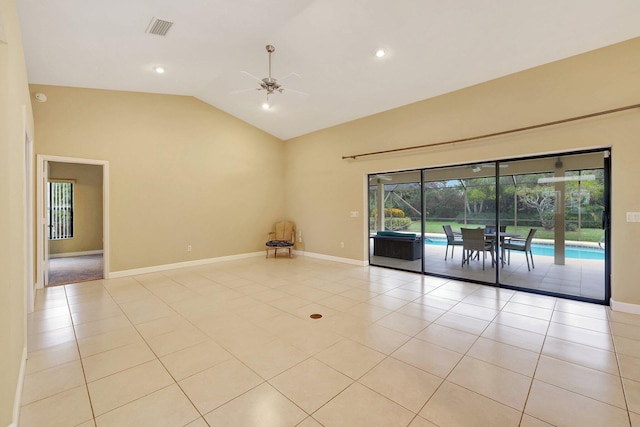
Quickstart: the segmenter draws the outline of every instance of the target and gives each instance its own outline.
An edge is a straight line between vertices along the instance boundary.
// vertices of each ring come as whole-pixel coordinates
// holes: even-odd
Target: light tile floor
[[[640,316],[611,311],[606,307],[373,267],[360,267],[298,256],[293,258],[254,258],[110,280],[105,280],[48,288],[37,293],[35,312],[28,318],[28,357],[19,426],[243,426],[385,426],[640,426]],[[322,313],[322,319],[310,319],[312,313]]]

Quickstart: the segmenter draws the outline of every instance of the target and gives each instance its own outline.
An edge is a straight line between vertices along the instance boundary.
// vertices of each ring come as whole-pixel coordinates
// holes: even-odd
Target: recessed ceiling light
[[[376,57],[380,58],[384,57],[386,53],[384,49],[378,49],[375,54],[376,56]]]
[[[159,74],[164,74],[166,71],[167,70],[163,67],[161,66],[157,66],[153,68],[156,73]]]

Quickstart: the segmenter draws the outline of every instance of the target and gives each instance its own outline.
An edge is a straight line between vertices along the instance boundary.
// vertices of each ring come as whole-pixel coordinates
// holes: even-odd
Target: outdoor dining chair
[[[532,228],[527,235],[526,239],[516,238],[512,238],[508,241],[505,241],[502,245],[503,251],[509,251],[508,256],[508,260],[507,262],[510,266],[510,260],[511,250],[524,252],[527,262],[529,272],[531,268],[535,268],[533,258],[531,246],[532,240],[537,230]],[[531,266],[529,263],[529,257],[531,257]]]
[[[485,268],[486,252],[491,253],[492,266],[494,262],[493,240],[485,240],[485,230],[481,228],[473,229],[461,228],[462,233],[463,249],[462,268],[466,262],[468,264],[476,251],[483,254],[483,271]]]
[[[455,246],[462,246],[463,243],[459,233],[454,233],[450,225],[442,225],[447,239],[447,244],[445,252],[445,260],[447,259],[448,249],[450,245],[452,249],[451,254],[452,259]]]

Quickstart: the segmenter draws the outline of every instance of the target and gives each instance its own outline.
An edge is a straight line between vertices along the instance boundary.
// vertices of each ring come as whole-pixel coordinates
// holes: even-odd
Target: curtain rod
[[[487,134],[476,136],[452,140],[428,144],[377,151],[352,155],[342,156],[342,160],[351,159],[356,159],[362,157],[406,151],[438,146],[449,145],[456,143],[472,141],[477,140],[535,129],[561,124],[590,118],[614,113],[633,109],[640,108],[640,104],[637,104],[598,112],[544,123]]]

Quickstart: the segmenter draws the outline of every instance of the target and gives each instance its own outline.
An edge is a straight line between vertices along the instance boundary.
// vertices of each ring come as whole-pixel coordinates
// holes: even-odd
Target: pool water
[[[565,257],[568,258],[584,259],[599,260],[604,260],[604,249],[588,247],[566,246],[565,249]],[[532,251],[534,255],[549,256],[554,256],[554,250],[552,245],[532,244]]]
[[[599,260],[604,260],[604,249],[592,247],[570,246],[565,246],[565,257],[568,258],[580,259]],[[554,250],[553,245],[541,244],[532,243],[532,251],[534,255],[545,256],[554,256]],[[446,239],[442,238],[436,238],[428,237],[424,244],[442,246],[446,246]]]

